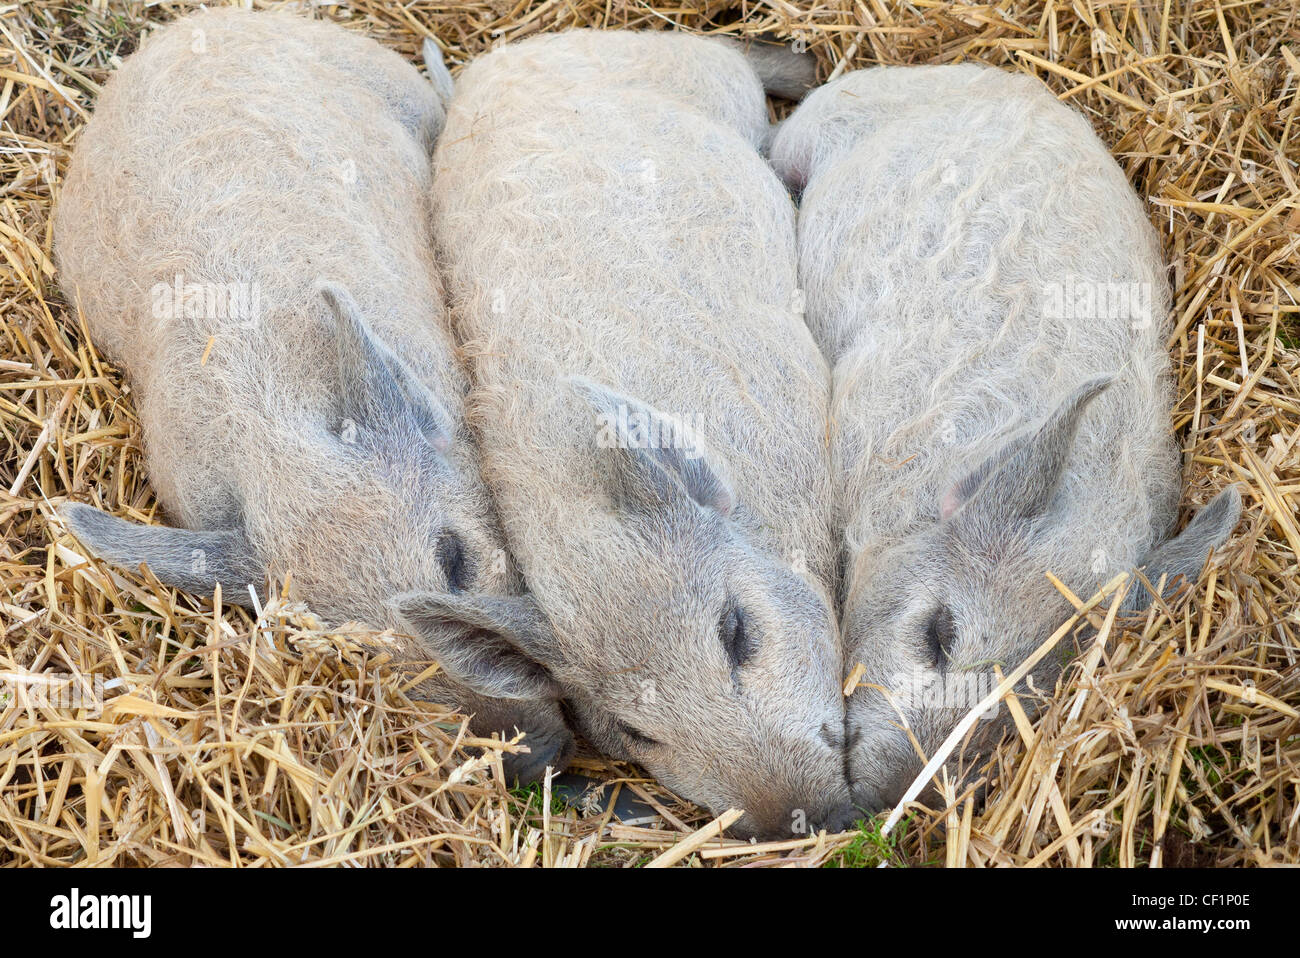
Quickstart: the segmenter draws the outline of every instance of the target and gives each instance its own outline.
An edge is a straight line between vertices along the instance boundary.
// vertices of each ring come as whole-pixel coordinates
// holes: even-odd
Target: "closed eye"
[[[956,638],[956,627],[951,611],[947,606],[941,606],[931,615],[926,628],[926,642],[935,669],[944,668],[951,657]]]
[[[718,634],[733,670],[743,665],[751,659],[757,650],[757,637],[749,626],[744,612],[734,600],[729,600],[724,608],[718,624]]]
[[[636,744],[645,747],[657,746],[661,744],[658,740],[646,735],[627,723],[620,720],[617,724],[620,732],[627,738]]]
[[[436,548],[436,557],[446,579],[448,592],[461,592],[471,584],[473,577],[473,566],[468,556],[462,539],[453,532],[446,531],[439,537]]]

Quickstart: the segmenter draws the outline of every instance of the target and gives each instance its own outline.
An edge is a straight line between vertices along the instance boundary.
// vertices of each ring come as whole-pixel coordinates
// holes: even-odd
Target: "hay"
[[[156,519],[156,504],[144,478],[139,425],[120,374],[99,357],[55,282],[49,223],[51,195],[99,86],[144,30],[197,4],[28,1],[0,6],[0,623],[0,862],[8,864],[194,864],[779,865],[944,863],[949,865],[1264,864],[1300,862],[1300,519],[1300,170],[1300,11],[1287,1],[960,4],[866,0],[809,6],[781,0],[674,7],[596,0],[463,3],[360,1],[314,8],[415,58],[422,37],[434,36],[454,66],[497,43],[567,26],[664,27],[796,38],[818,55],[824,76],[874,64],[977,60],[1034,74],[1088,115],[1148,204],[1175,269],[1173,353],[1180,384],[1173,424],[1185,443],[1189,502],[1201,503],[1231,479],[1246,483],[1246,518],[1199,588],[1137,622],[1107,621],[1101,607],[1082,614],[1093,626],[1058,684],[1033,703],[1008,698],[1016,732],[936,809],[910,805],[899,828],[750,845],[718,839],[707,814],[677,801],[633,769],[584,755],[577,769],[634,792],[661,816],[652,826],[622,825],[598,809],[564,808],[546,787],[515,793],[501,783],[497,742],[475,759],[462,718],[406,696],[410,676],[390,664],[381,635],[322,631],[305,612],[272,597],[256,619],[87,562],[54,518],[53,506],[96,487],[101,501],[134,519]],[[79,690],[40,685],[69,674]]]

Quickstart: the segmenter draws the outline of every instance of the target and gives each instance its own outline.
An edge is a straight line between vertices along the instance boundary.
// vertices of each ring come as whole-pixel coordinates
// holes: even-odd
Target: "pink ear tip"
[[[950,490],[941,497],[940,504],[940,516],[941,520],[945,520],[951,517],[957,510],[959,504],[953,490]]]

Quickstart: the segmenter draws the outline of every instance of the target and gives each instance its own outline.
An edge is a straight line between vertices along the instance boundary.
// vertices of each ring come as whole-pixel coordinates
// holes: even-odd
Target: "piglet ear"
[[[58,510],[71,532],[100,559],[133,572],[143,563],[164,584],[198,595],[211,596],[215,585],[220,584],[224,601],[247,607],[252,604],[248,586],[260,587],[265,581],[265,572],[240,528],[216,530],[196,530],[137,524],[116,517],[87,505],[67,503]]]
[[[445,452],[452,437],[451,418],[441,403],[367,326],[356,302],[343,286],[332,283],[322,283],[320,292],[336,322],[343,427],[341,434],[347,439],[349,423],[372,434],[386,435],[401,424],[414,427],[436,451]]]
[[[981,515],[994,519],[1012,520],[1040,515],[1048,508],[1055,494],[1072,450],[1081,418],[1092,401],[1113,383],[1113,376],[1101,376],[1085,382],[1062,400],[1038,430],[1022,434],[1011,440],[977,468],[962,478],[940,498],[940,513],[943,519],[977,506]]]
[[[681,421],[649,405],[587,379],[574,376],[566,381],[593,410],[593,430],[596,448],[603,454],[609,473],[611,494],[620,508],[630,512],[650,510],[660,506],[692,502],[726,516],[732,512],[736,498],[718,463],[714,462],[696,431]]]
[[[453,93],[453,80],[440,49],[435,41],[431,38],[426,37],[422,44],[422,56],[430,82],[433,87],[441,105],[445,109]]]
[[[397,611],[413,626],[413,633],[434,656],[449,676],[476,693],[498,699],[550,700],[561,697],[561,690],[544,663],[555,660],[556,644],[551,623],[530,596],[491,597],[435,593],[413,593],[396,598]]]
[[[940,517],[945,520],[954,514],[979,491],[983,484],[1013,456],[1024,447],[1031,437],[1033,433],[1024,432],[1006,441],[1003,446],[947,489],[940,499]]]
[[[1227,487],[1197,513],[1182,532],[1168,541],[1152,549],[1140,564],[1146,579],[1155,587],[1165,578],[1164,597],[1172,596],[1183,584],[1195,581],[1207,561],[1210,551],[1225,542],[1239,521],[1242,509],[1240,485],[1234,484]],[[1131,585],[1123,607],[1128,611],[1139,611],[1149,604],[1153,597],[1138,580]]]

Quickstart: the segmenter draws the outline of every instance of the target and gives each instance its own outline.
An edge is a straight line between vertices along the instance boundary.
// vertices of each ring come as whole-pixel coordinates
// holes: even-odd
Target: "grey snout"
[[[846,831],[858,820],[863,816],[854,802],[847,802],[828,811],[817,830],[823,829],[831,833],[836,833]]]
[[[832,833],[844,831],[862,816],[851,801],[813,806],[780,805],[766,810],[749,811],[728,830],[733,837],[766,841],[775,841],[810,837],[823,830]]]
[[[889,806],[879,789],[862,782],[851,785],[852,804],[860,816],[865,817],[873,815],[885,810]]]
[[[565,730],[525,735],[523,743],[531,750],[526,753],[503,754],[502,759],[506,781],[513,784],[525,785],[543,780],[548,765],[557,773],[566,768],[574,753],[575,743],[573,736]]]
[[[848,755],[848,768],[852,801],[862,815],[872,815],[894,808],[922,769],[922,764],[905,732],[901,728],[876,725],[870,731],[858,735]]]

